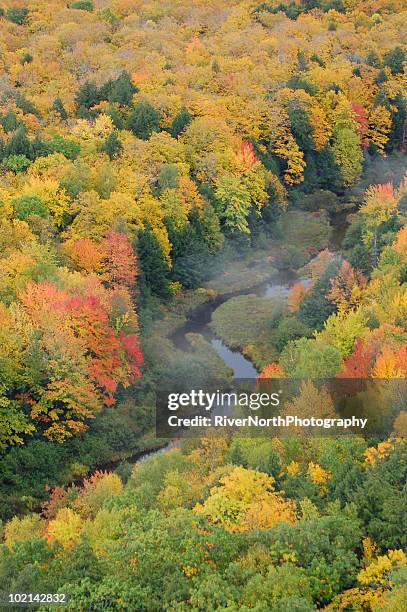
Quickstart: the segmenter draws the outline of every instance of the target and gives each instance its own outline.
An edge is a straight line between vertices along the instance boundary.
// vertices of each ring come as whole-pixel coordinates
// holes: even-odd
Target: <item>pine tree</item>
[[[164,299],[168,298],[170,294],[168,283],[168,266],[165,261],[159,243],[152,230],[148,224],[144,229],[140,231],[138,235],[137,250],[138,258],[141,268],[141,278],[152,293]]]
[[[54,101],[52,108],[55,112],[59,114],[62,120],[64,120],[64,121],[68,119],[68,114],[66,110],[60,97],[57,97]]]
[[[108,137],[104,142],[101,147],[101,151],[106,153],[109,157],[110,161],[111,160],[120,155],[123,150],[123,146],[121,142],[116,133],[116,132],[112,131]]]
[[[5,157],[16,155],[25,155],[29,160],[32,155],[32,148],[31,144],[26,135],[26,130],[24,126],[21,126],[13,135],[7,144],[5,150]]]
[[[75,99],[77,110],[81,109],[82,107],[89,110],[93,106],[100,102],[99,93],[96,85],[94,82],[86,81],[80,88],[77,93]]]
[[[99,91],[99,98],[102,100],[106,100],[112,103],[116,103],[125,106],[132,106],[133,94],[137,93],[138,89],[132,82],[130,74],[126,71],[123,71],[115,80],[111,79],[102,86]]]
[[[171,135],[176,138],[182,133],[191,122],[193,118],[187,109],[183,107],[173,120],[170,130]]]
[[[18,128],[19,123],[15,114],[12,110],[9,110],[5,115],[1,117],[0,122],[2,126],[5,133],[8,133],[13,131]]]
[[[128,128],[139,138],[143,140],[148,140],[151,136],[153,132],[158,132],[160,129],[160,115],[156,109],[152,105],[145,101],[138,104],[134,109],[128,120]]]

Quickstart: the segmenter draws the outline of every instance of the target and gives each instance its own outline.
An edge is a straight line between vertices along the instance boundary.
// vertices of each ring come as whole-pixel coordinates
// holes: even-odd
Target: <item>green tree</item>
[[[279,323],[275,332],[274,343],[278,351],[281,352],[289,341],[297,339],[311,334],[311,329],[301,321],[294,317],[284,317]]]
[[[28,158],[30,158],[32,154],[31,144],[26,134],[27,134],[25,127],[21,125],[16,131],[8,142],[5,148],[5,157],[9,156],[24,155]]]
[[[77,1],[70,4],[70,8],[80,10],[91,12],[94,10],[94,6],[92,1],[90,0],[77,0]]]
[[[171,135],[176,139],[186,128],[191,122],[193,118],[189,112],[187,108],[183,107],[176,116],[173,121],[169,130]]]
[[[133,94],[137,93],[138,89],[132,82],[130,74],[126,71],[124,71],[115,79],[111,79],[102,86],[99,91],[99,98],[102,100],[106,100],[113,104],[114,103],[124,106],[132,106]]]
[[[141,271],[141,279],[153,294],[164,299],[168,298],[170,294],[168,283],[169,269],[162,253],[160,245],[151,228],[148,224],[145,228],[138,233],[137,248],[138,259],[140,263]]]
[[[17,92],[15,95],[15,101],[18,108],[25,114],[32,114],[38,118],[42,118],[38,110],[34,105],[34,104],[27,99],[23,93]]]
[[[298,313],[298,318],[306,325],[312,329],[321,330],[326,319],[335,312],[336,308],[334,304],[325,297],[331,289],[331,279],[336,276],[340,268],[340,263],[334,260],[326,269],[317,281],[311,291],[302,299]]]
[[[29,53],[28,52],[24,54],[20,61],[22,65],[25,65],[31,63],[33,60],[33,56]]]
[[[53,110],[60,115],[61,119],[64,120],[64,121],[68,119],[68,114],[66,110],[60,97],[57,97],[54,101],[52,106],[52,110]]]
[[[407,55],[404,49],[402,49],[399,45],[392,50],[386,53],[384,57],[383,64],[389,67],[393,75],[403,73],[404,69],[404,65],[407,60]]]
[[[22,25],[26,24],[28,19],[29,11],[27,7],[9,7],[6,12],[6,16],[7,20],[18,25]]]
[[[112,131],[104,142],[101,147],[101,151],[107,154],[110,160],[112,160],[121,154],[123,150],[123,146],[116,132]]]
[[[21,155],[11,155],[7,157],[3,160],[3,165],[6,169],[11,171],[17,174],[17,173],[24,172],[30,166],[31,162],[25,155],[19,154]]]
[[[23,195],[13,200],[12,204],[14,208],[15,214],[20,220],[25,220],[29,219],[32,215],[36,215],[42,217],[47,217],[49,213],[48,209],[41,199],[36,196]]]
[[[128,128],[139,138],[143,140],[148,140],[151,136],[153,132],[158,132],[160,129],[160,114],[149,102],[143,101],[136,106],[132,112],[128,120]]]
[[[16,116],[14,112],[11,110],[4,115],[0,118],[0,123],[2,126],[6,134],[13,131],[16,130],[19,125],[22,123],[18,121]]]
[[[286,346],[280,356],[280,364],[288,375],[295,378],[330,378],[335,377],[341,366],[341,353],[337,348],[311,339],[302,338],[298,340],[290,341]]]
[[[90,81],[86,81],[79,89],[75,97],[75,101],[78,112],[82,108],[89,110],[92,106],[97,105],[100,101],[98,89],[95,83]]]
[[[51,152],[61,153],[68,159],[74,161],[78,156],[80,152],[80,146],[75,142],[58,135],[56,135],[47,144]]]

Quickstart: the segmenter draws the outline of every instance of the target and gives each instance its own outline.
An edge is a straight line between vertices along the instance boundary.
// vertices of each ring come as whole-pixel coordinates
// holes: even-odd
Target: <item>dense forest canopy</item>
[[[211,324],[218,337],[250,358],[264,377],[406,378],[407,372],[407,33],[405,0],[164,0],[0,1],[0,516],[7,521],[1,528],[0,587],[11,591],[69,592],[72,609],[221,610],[402,610],[406,595],[405,516],[405,412],[396,418],[389,440],[355,438],[279,441],[202,438],[134,468],[122,463],[115,474],[89,470],[151,446],[155,389],[191,377],[202,382],[229,376],[202,335],[190,338],[192,350],[186,355],[170,340],[190,309],[270,275],[273,268],[298,274],[286,301],[272,302],[246,292],[215,309]],[[297,410],[325,409],[323,392],[309,383],[294,401]],[[333,252],[330,222],[344,212],[349,226],[337,252]],[[403,399],[394,395],[393,404],[400,409]]]

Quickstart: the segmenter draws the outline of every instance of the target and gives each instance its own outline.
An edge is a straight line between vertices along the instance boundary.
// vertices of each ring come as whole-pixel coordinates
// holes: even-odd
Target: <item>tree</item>
[[[118,137],[116,132],[112,131],[104,142],[101,146],[101,151],[106,153],[111,161],[116,157],[117,157],[122,153],[123,149],[123,145]]]
[[[32,55],[28,52],[24,54],[20,61],[22,65],[24,65],[32,63],[33,59],[34,59]]]
[[[14,364],[14,378],[9,377],[8,392],[18,397],[8,409],[6,427],[2,430],[8,432],[6,443],[18,443],[22,433],[30,433],[36,427],[50,440],[60,442],[86,429],[86,422],[105,405],[115,404],[114,394],[120,384],[126,386],[140,377],[141,355],[136,337],[131,334],[125,334],[123,329],[114,329],[109,321],[108,298],[104,297],[104,305],[96,295],[72,295],[49,282],[28,282],[23,290],[19,292],[19,301],[12,310],[15,330],[13,338],[19,338],[20,347],[25,337],[24,351],[13,355],[19,360]],[[9,316],[3,319],[4,334],[13,324],[13,319]],[[24,423],[24,415],[28,408],[30,420]],[[101,295],[102,287],[97,291]]]
[[[363,168],[362,164],[363,156],[359,141],[358,135],[352,129],[346,128],[339,128],[334,133],[334,140],[332,148],[336,163],[340,168],[342,183],[343,187],[348,187],[355,183],[360,177]]]
[[[390,183],[379,185],[372,185],[366,190],[363,204],[360,211],[363,221],[362,240],[370,251],[373,264],[377,263],[379,252],[379,247],[378,240],[380,227],[390,220],[397,212],[397,197],[393,185]]]
[[[25,7],[9,7],[6,12],[6,19],[9,21],[18,25],[26,25],[29,13],[29,9]]]
[[[273,141],[273,152],[279,157],[286,161],[286,168],[284,171],[284,180],[289,186],[299,184],[304,181],[303,173],[306,166],[303,153],[295,141],[294,137],[288,128],[282,127],[277,130],[277,131]]]
[[[352,354],[344,359],[341,372],[337,374],[337,378],[359,378],[361,379],[370,377],[376,351],[374,344],[361,338],[357,338],[354,345]]]
[[[330,378],[335,377],[340,368],[341,362],[341,353],[336,347],[306,338],[302,338],[298,340],[290,341],[283,350],[280,357],[280,364],[286,373],[288,377],[301,378]]]
[[[187,108],[183,107],[176,116],[173,121],[169,130],[171,135],[176,138],[182,134],[186,128],[191,122],[193,118],[189,112]]]
[[[15,132],[11,138],[8,142],[5,148],[5,157],[23,155],[30,159],[32,153],[31,144],[27,136],[26,130],[24,126],[20,126]]]
[[[92,1],[90,0],[78,0],[70,4],[70,8],[91,12],[94,10],[94,6]]]
[[[232,232],[250,233],[248,222],[248,216],[250,211],[251,201],[250,194],[240,179],[241,178],[231,175],[225,175],[218,180],[217,188],[215,194],[222,207],[223,217],[226,228]]]
[[[139,231],[137,241],[137,252],[141,270],[141,278],[144,282],[146,287],[150,289],[152,293],[164,299],[168,298],[170,294],[168,283],[168,279],[169,271],[168,266],[163,256],[161,248],[159,243],[151,228],[148,224],[143,230]]]
[[[89,110],[92,107],[98,104],[100,101],[98,89],[94,82],[86,81],[79,89],[76,94],[75,99],[77,110],[78,111],[82,108]]]
[[[54,101],[52,106],[52,110],[59,114],[60,118],[64,121],[68,119],[68,114],[66,110],[60,97],[56,97]]]
[[[124,70],[117,78],[108,80],[99,90],[99,96],[100,100],[107,100],[112,104],[116,103],[122,106],[132,107],[133,95],[138,92],[138,88],[134,84],[128,71]]]
[[[18,121],[16,116],[14,112],[11,110],[4,115],[0,117],[0,124],[1,124],[6,134],[15,130],[22,124]]]
[[[3,166],[7,169],[15,173],[15,174],[23,172],[30,166],[31,162],[25,155],[19,154],[21,155],[10,155],[5,158],[3,162]]]
[[[355,308],[360,304],[363,292],[367,284],[367,277],[358,270],[356,270],[346,261],[344,261],[339,271],[338,275],[331,280],[331,289],[327,296],[329,300],[335,304],[340,310],[344,311]]]
[[[38,118],[42,118],[39,112],[32,102],[30,102],[22,93],[18,92],[15,95],[15,102],[17,107],[22,111],[24,115],[28,114],[32,114]]]
[[[294,317],[284,317],[279,323],[275,333],[274,343],[278,351],[281,352],[289,341],[310,335],[311,331],[306,325]]]
[[[329,264],[309,292],[302,298],[298,311],[298,318],[310,328],[318,330],[322,329],[324,322],[329,316],[335,312],[336,308],[334,304],[326,297],[331,287],[331,280],[337,273],[339,267],[339,263],[335,261]]]
[[[154,132],[159,132],[160,128],[160,115],[156,109],[147,101],[143,101],[138,104],[131,113],[127,124],[129,129],[139,138],[143,140],[148,140]]]
[[[405,51],[399,45],[393,49],[385,54],[383,61],[384,66],[388,66],[390,69],[392,74],[395,75],[403,72],[404,68],[404,64],[407,60],[407,55]]]
[[[209,496],[202,505],[196,505],[194,513],[206,515],[212,523],[222,525],[227,531],[236,532],[247,531],[258,528],[273,528],[278,522],[294,523],[296,519],[294,503],[284,500],[281,494],[274,492],[273,478],[263,473],[241,467],[235,467],[227,475],[220,478],[220,485],[212,488]]]
[[[74,161],[78,156],[80,152],[80,147],[75,141],[65,138],[61,136],[57,135],[52,138],[47,144],[48,147],[51,152],[58,152],[63,154],[68,160]]]
[[[351,354],[356,339],[366,337],[369,331],[367,324],[367,318],[361,307],[346,311],[341,310],[337,313],[331,315],[325,323],[323,331],[316,334],[316,339],[336,347],[344,358]]]
[[[48,209],[44,203],[39,197],[35,196],[25,196],[23,195],[13,200],[14,211],[17,218],[24,221],[29,219],[32,215],[36,215],[45,218],[47,217],[49,213]]]
[[[100,249],[103,255],[103,263],[105,270],[105,279],[113,286],[121,285],[134,290],[136,279],[138,274],[136,257],[134,253],[133,248],[126,234],[111,229],[106,235],[100,246]]]

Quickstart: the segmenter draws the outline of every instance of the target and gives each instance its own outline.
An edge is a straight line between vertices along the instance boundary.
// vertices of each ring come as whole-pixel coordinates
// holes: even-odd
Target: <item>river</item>
[[[293,284],[301,280],[307,283],[308,279],[299,278],[292,270],[282,270],[267,281],[259,285],[231,293],[219,295],[213,300],[204,304],[193,310],[188,315],[188,319],[184,325],[176,330],[170,337],[177,349],[188,352],[191,348],[186,336],[190,333],[202,335],[212,346],[218,355],[233,372],[233,379],[245,379],[256,378],[259,373],[251,361],[244,356],[239,350],[229,348],[220,338],[216,337],[210,326],[213,312],[226,301],[238,296],[252,294],[268,299],[287,298]],[[339,251],[348,226],[348,217],[350,209],[331,214],[330,221],[332,231],[329,243],[329,250],[334,253]]]

